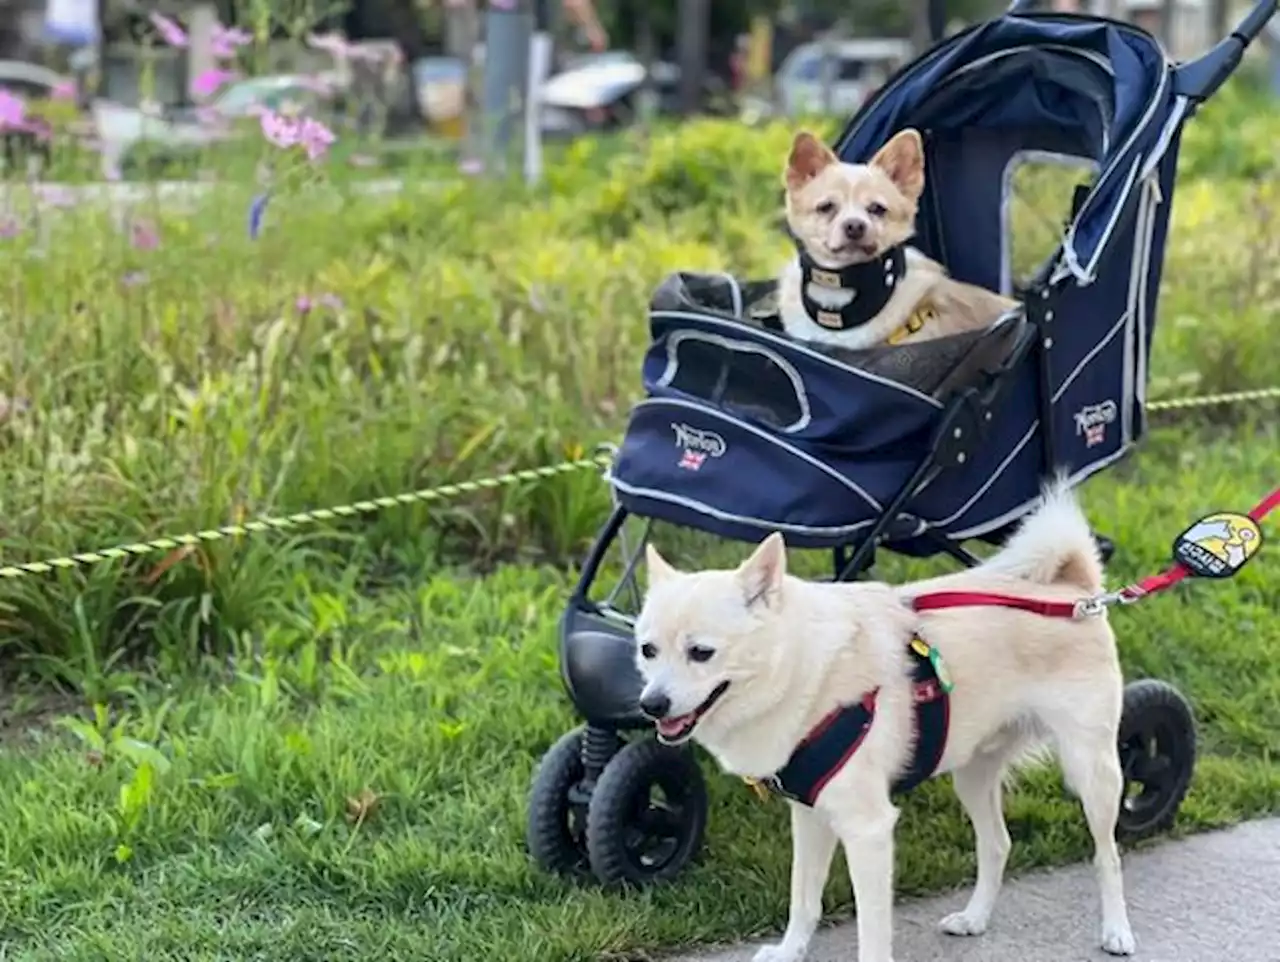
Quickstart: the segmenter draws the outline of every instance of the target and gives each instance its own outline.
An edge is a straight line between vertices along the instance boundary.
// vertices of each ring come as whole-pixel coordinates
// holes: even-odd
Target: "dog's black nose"
[[[656,720],[664,718],[669,713],[671,706],[671,700],[666,694],[659,692],[644,694],[640,700],[639,705],[644,714]]]
[[[847,238],[852,241],[858,241],[862,239],[866,232],[866,224],[861,220],[855,219],[844,222],[844,232]]]

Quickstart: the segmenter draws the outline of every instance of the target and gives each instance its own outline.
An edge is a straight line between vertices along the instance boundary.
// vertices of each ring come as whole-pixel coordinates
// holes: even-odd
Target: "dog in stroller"
[[[938,43],[902,69],[857,112],[832,146],[841,161],[863,163],[903,128],[920,131],[930,175],[920,198],[914,244],[956,278],[1021,302],[987,329],[855,351],[794,340],[764,305],[776,297],[776,283],[705,274],[676,273],[657,287],[650,304],[651,342],[641,366],[646,398],[634,406],[607,475],[616,503],[585,560],[559,626],[562,681],[583,723],[551,745],[536,769],[529,799],[527,846],[541,868],[618,887],[672,881],[699,851],[708,819],[702,771],[688,748],[660,743],[641,708],[634,609],[620,603],[626,589],[639,599],[638,575],[650,527],[656,520],[751,544],[780,533],[788,547],[831,551],[834,581],[861,579],[881,549],[913,557],[945,555],[968,567],[980,563],[973,542],[1001,546],[1055,476],[1072,488],[1129,454],[1145,434],[1148,365],[1181,129],[1226,80],[1275,11],[1278,0],[1259,0],[1233,33],[1195,61],[1172,64],[1156,39],[1135,26],[1099,17],[1015,10]],[[1125,686],[1118,749],[1125,787],[1115,834],[1123,841],[1146,837],[1170,827],[1189,786],[1196,755],[1192,709],[1174,686],[1143,678]],[[1092,174],[1072,198],[1069,219],[1056,250],[1015,290],[1005,227],[1012,171],[1034,158],[1086,166]],[[611,592],[596,585],[615,544],[623,549],[622,575]],[[629,537],[629,518],[642,528],[638,544]]]

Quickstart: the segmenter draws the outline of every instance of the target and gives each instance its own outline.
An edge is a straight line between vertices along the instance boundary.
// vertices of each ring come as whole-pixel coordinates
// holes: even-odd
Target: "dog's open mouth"
[[[690,738],[699,722],[724,694],[730,685],[727,680],[720,683],[702,703],[691,712],[682,715],[665,717],[655,722],[659,741],[671,745],[681,744]]]

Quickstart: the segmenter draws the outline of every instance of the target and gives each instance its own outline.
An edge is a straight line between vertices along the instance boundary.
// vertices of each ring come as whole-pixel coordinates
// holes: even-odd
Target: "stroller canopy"
[[[1002,274],[1002,217],[1010,162],[1030,152],[1086,159],[1097,164],[1093,187],[1076,208],[1055,267],[1059,277],[1073,276],[1081,285],[1091,283],[1129,199],[1144,174],[1158,163],[1178,130],[1188,102],[1175,93],[1171,65],[1156,41],[1140,30],[1117,22],[1058,15],[1007,16],[971,29],[941,43],[890,80],[853,119],[835,145],[846,162],[865,162],[897,130],[910,126],[928,133],[927,192],[921,210],[919,244],[963,279],[1008,292],[1008,277]]]

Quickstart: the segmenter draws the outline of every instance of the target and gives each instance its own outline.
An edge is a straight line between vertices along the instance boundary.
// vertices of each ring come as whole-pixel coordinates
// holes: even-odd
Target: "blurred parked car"
[[[910,41],[890,38],[840,39],[828,43],[814,41],[802,44],[790,52],[779,67],[774,79],[774,91],[777,110],[784,116],[820,113],[827,107],[836,115],[848,116],[858,109],[870,94],[879,88],[897,68],[911,59],[913,50]],[[830,80],[830,104],[824,104],[824,62],[829,51],[832,60]]]

